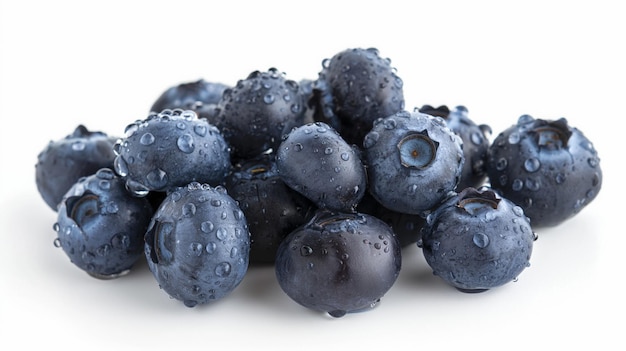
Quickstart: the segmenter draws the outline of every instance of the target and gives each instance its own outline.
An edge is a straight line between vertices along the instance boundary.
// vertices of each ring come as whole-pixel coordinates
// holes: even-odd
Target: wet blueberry
[[[116,278],[128,272],[143,256],[143,238],[153,213],[152,207],[147,199],[133,197],[125,188],[124,181],[110,169],[102,168],[92,175],[82,178],[71,187],[59,205],[57,222],[54,227],[58,236],[54,244],[60,246],[70,259],[72,263],[93,277],[104,279]]]
[[[279,246],[275,267],[276,276],[281,288],[292,300],[309,309],[328,313],[334,317],[341,317],[348,313],[359,311],[366,311],[375,306],[394,284],[399,274],[401,266],[401,248],[392,230],[386,223],[370,215],[355,213],[331,213],[322,209],[309,222],[289,234]]]
[[[403,80],[396,74],[396,69],[391,66],[391,60],[381,56],[379,50],[375,48],[349,48],[337,53],[330,58],[322,60],[322,69],[313,85],[313,103],[316,107],[315,119],[330,125],[341,133],[343,137],[348,143],[360,146],[365,135],[372,127],[373,122],[379,118],[388,116],[404,110]]]
[[[158,113],[166,109],[175,110],[173,109],[193,110],[201,118],[206,118],[211,124],[215,124],[216,107],[223,93],[229,86],[222,83],[208,81],[204,79],[200,79],[195,81],[185,82],[172,86],[163,91],[154,102],[150,109],[150,112]]]
[[[78,125],[72,133],[61,139],[52,141],[38,154],[35,170],[35,178],[38,191],[45,202],[55,212],[64,195],[79,178],[94,174],[98,169],[106,167],[112,168],[115,155],[113,147],[117,138],[109,136],[105,133],[100,131],[90,131],[83,125]]]
[[[319,207],[335,211],[352,212],[366,191],[367,183],[366,172],[358,149],[350,145],[330,126],[321,122],[313,122],[295,128],[285,137],[277,151],[276,164],[279,176],[288,186],[307,197]]]
[[[191,307],[216,301],[230,294],[241,282],[247,271],[249,263],[250,235],[245,216],[234,199],[228,195],[226,189],[221,186],[213,187],[207,184],[192,183],[169,192],[152,218],[145,236],[145,253],[149,267],[160,287],[172,298],[183,302],[185,306]]]
[[[464,161],[461,139],[447,127],[443,119],[415,111],[403,111],[376,121],[371,131],[365,136],[363,144],[369,184],[369,191],[374,198],[385,207],[393,211],[424,216],[452,191],[456,188],[460,178]]]
[[[295,127],[305,123],[305,115],[304,97],[297,82],[287,78],[285,74],[275,68],[271,68],[266,71],[255,71],[251,73],[244,79],[239,80],[235,86],[226,90],[218,104],[218,113],[216,125],[223,133],[232,149],[233,158],[242,159],[254,157],[262,153],[275,148],[280,144],[282,137]]]
[[[114,164],[116,172],[124,178],[127,188],[136,196],[145,196],[151,191],[164,192],[194,182],[206,183],[214,186],[222,184],[229,172],[231,166],[229,146],[220,132],[215,126],[200,118],[191,110],[164,110],[159,113],[150,113],[146,119],[137,121],[126,128],[126,136],[120,139],[115,146],[116,157]]]
[[[452,286],[464,292],[479,292],[498,287],[513,281],[528,267],[536,237],[528,219],[521,208],[486,186],[479,189],[469,187],[449,198],[440,205],[428,216],[427,221],[422,230],[422,238],[418,243],[427,262],[433,270],[434,274]]]
[[[536,119],[528,115],[524,115],[519,118],[518,122],[500,133],[494,140],[489,148],[488,165],[487,170],[492,187],[523,208],[535,228],[555,226],[577,214],[595,199],[602,186],[602,171],[598,154],[590,140],[578,129],[571,126],[565,118],[553,120]]]
[[[485,185],[487,181],[487,154],[490,143],[491,128],[485,124],[478,124],[469,118],[468,109],[464,106],[457,106],[451,110],[445,104],[435,108],[429,105],[424,105],[419,110],[420,112],[441,117],[446,121],[447,126],[461,138],[463,143],[463,151],[465,159],[462,172],[461,177],[457,186],[458,191],[468,187],[479,187]]]

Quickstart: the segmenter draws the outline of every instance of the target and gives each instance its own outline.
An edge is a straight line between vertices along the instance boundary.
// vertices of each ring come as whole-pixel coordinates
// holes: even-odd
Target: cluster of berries
[[[434,274],[462,292],[479,292],[511,282],[529,265],[537,228],[555,226],[577,214],[597,196],[603,182],[597,151],[589,140],[565,119],[547,120],[524,115],[490,141],[491,127],[470,120],[465,106],[406,108],[402,81],[388,59],[381,57],[376,49],[349,48],[323,61],[317,79],[292,80],[276,68],[254,72],[232,85],[201,80],[174,85],[157,98],[146,117],[129,123],[120,138],[92,131],[81,125],[64,138],[52,141],[40,152],[36,166],[36,185],[45,203],[57,213],[55,245],[65,252],[73,264],[95,278],[110,279],[126,274],[140,260],[145,259],[160,288],[189,307],[216,301],[232,292],[244,278],[250,265],[274,265],[278,283],[286,295],[302,306],[338,317],[375,306],[396,281],[401,269],[403,247],[417,244]]]

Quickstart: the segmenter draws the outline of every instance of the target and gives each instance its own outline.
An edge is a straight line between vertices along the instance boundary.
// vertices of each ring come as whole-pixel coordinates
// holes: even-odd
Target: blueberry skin
[[[348,313],[368,310],[375,306],[393,285],[398,277],[401,267],[401,248],[392,230],[387,224],[373,216],[357,213],[332,213],[321,209],[308,223],[290,233],[279,246],[275,266],[276,277],[281,288],[292,300],[309,309],[328,313],[334,317],[341,317]]]
[[[150,112],[158,113],[166,109],[175,109],[192,110],[198,114],[199,118],[206,118],[211,124],[215,124],[216,112],[216,107],[221,98],[223,93],[229,86],[223,83],[208,81],[204,79],[199,79],[194,81],[184,82],[170,87],[161,93],[150,108]]]
[[[443,119],[415,111],[403,111],[391,116],[377,120],[372,129],[364,139],[363,144],[370,194],[387,209],[403,213],[425,216],[451,192],[454,191],[460,179],[464,162],[461,138],[450,130]]]
[[[290,232],[310,219],[316,207],[311,201],[285,184],[277,173],[274,154],[264,154],[258,157],[236,164],[231,175],[227,178],[225,186],[230,194],[238,203],[246,217],[251,236],[250,259],[250,264],[262,265],[274,263],[278,246]]]
[[[117,155],[114,162],[115,171],[125,179],[127,188],[136,196],[145,196],[151,191],[166,192],[177,187],[184,186],[192,182],[206,183],[215,186],[222,184],[231,169],[230,149],[222,134],[215,126],[200,118],[193,111],[176,109],[174,110],[164,110],[159,113],[151,113],[146,119],[137,121],[126,127],[126,136],[118,140],[114,149]]]
[[[83,125],[78,125],[72,133],[59,140],[51,141],[38,155],[35,167],[35,178],[38,191],[45,202],[55,212],[64,195],[79,178],[91,175],[101,168],[112,168],[115,155],[113,148],[117,138],[100,131],[90,131]]]
[[[518,122],[500,133],[494,140],[489,149],[488,164],[488,174],[492,188],[496,189],[504,196],[522,207],[535,228],[556,226],[573,217],[595,199],[601,189],[603,176],[598,153],[589,139],[578,129],[569,125],[565,118],[553,120],[536,119],[528,115],[519,117]]]
[[[251,158],[276,147],[280,144],[282,137],[295,127],[305,123],[305,115],[304,97],[297,82],[288,78],[275,68],[271,68],[264,72],[254,70],[244,79],[239,80],[234,87],[226,90],[218,104],[218,113],[216,126],[221,130],[232,149],[233,158]]]
[[[315,203],[317,207],[335,211],[352,212],[367,190],[367,175],[358,149],[350,145],[330,126],[321,122],[313,122],[294,128],[284,139],[276,152],[276,164],[279,176],[290,187],[303,195]]]
[[[250,235],[245,216],[234,199],[228,195],[226,189],[221,186],[214,187],[196,182],[169,192],[152,218],[145,236],[144,252],[150,269],[161,289],[174,299],[181,301],[188,307],[214,302],[230,294],[242,281],[247,271],[249,263]]]
[[[453,109],[449,109],[445,104],[435,108],[429,105],[423,105],[419,110],[419,112],[441,117],[445,120],[448,127],[462,139],[463,143],[463,151],[465,159],[462,172],[461,177],[457,186],[457,192],[467,187],[472,187],[477,188],[486,184],[487,180],[487,155],[490,144],[491,127],[486,124],[478,124],[471,119],[467,108],[461,105],[457,106]]]
[[[522,208],[500,196],[493,190],[487,187],[477,189],[469,187],[449,198],[437,207],[427,218],[427,222],[422,229],[422,238],[418,243],[428,264],[433,270],[433,274],[439,277],[452,286],[463,292],[480,292],[501,286],[515,280],[529,265],[534,242],[537,238]]]
[[[364,135],[372,128],[373,122],[377,119],[402,111],[405,103],[403,89],[403,81],[396,73],[396,69],[391,66],[391,60],[381,56],[378,48],[349,48],[335,54],[331,58],[322,60],[322,69],[319,73],[314,88],[318,104],[318,112],[315,120],[330,124],[339,131],[348,143],[361,146]],[[340,127],[336,124],[332,121],[339,121]]]
[[[104,279],[112,279],[126,274],[143,256],[143,238],[154,210],[146,198],[136,198],[126,191],[124,181],[109,168],[102,168],[92,175],[80,179],[68,191],[59,206],[57,222],[53,225],[58,235],[54,245],[62,248],[73,264],[95,278]]]

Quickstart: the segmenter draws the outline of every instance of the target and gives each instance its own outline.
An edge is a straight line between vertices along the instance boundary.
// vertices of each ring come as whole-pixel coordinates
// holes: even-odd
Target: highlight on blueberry
[[[553,227],[576,215],[596,198],[601,189],[603,176],[598,153],[589,139],[578,129],[570,125],[565,117],[553,120],[537,119],[529,115],[522,115],[515,124],[500,133],[490,145],[487,168],[491,186],[503,195],[523,208],[535,227]]]
[[[482,292],[515,281],[522,272],[529,266],[534,243],[537,237],[522,208],[487,187],[477,189],[469,187],[445,200],[429,215],[421,233],[421,238],[418,243],[428,264],[432,269],[434,274],[462,292]]]
[[[102,168],[94,174],[80,179],[69,189],[59,206],[57,221],[53,226],[58,235],[54,245],[62,248],[74,265],[83,270],[91,276],[102,279],[112,279],[126,274],[143,256],[143,238],[154,211],[147,199],[134,197],[126,191],[124,181],[109,168]]]

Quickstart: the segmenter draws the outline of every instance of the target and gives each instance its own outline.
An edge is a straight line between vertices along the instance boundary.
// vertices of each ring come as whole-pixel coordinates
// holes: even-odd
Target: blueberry
[[[70,188],[59,205],[58,218],[54,228],[57,232],[58,237],[55,241],[55,245],[61,247],[73,264],[93,277],[104,279],[111,279],[126,274],[143,256],[143,238],[154,211],[147,199],[134,197],[126,191],[124,181],[108,168],[103,168],[89,176],[83,177]]]
[[[194,182],[206,183],[215,186],[223,183],[231,168],[230,151],[227,143],[219,130],[204,119],[199,119],[194,111],[177,109],[173,110],[166,110],[156,113],[150,113],[146,119],[137,121],[126,128],[126,136],[120,139],[115,146],[116,157],[114,164],[116,172],[123,177],[129,190],[137,196],[146,196],[151,190],[164,192]]]
[[[197,113],[200,118],[206,118],[210,123],[215,124],[216,107],[223,93],[229,86],[223,83],[207,81],[203,79],[193,81],[185,82],[167,88],[154,102],[150,109],[150,112],[158,113],[166,109],[174,110],[175,109],[192,110]]]
[[[419,215],[403,213],[391,210],[383,206],[367,192],[357,207],[357,212],[364,213],[374,216],[388,224],[392,229],[400,244],[403,248],[416,243],[421,237],[421,229],[425,223],[425,218]]]
[[[83,125],[78,125],[72,133],[59,140],[51,141],[38,155],[35,167],[35,178],[38,191],[45,202],[55,212],[64,195],[79,178],[91,175],[101,168],[107,167],[112,169],[115,156],[113,147],[117,138],[109,136],[105,133],[100,131],[90,131]]]
[[[574,216],[595,199],[602,187],[602,172],[597,151],[589,139],[578,129],[569,125],[565,117],[554,120],[536,119],[528,115],[524,115],[519,118],[518,122],[500,133],[494,140],[489,148],[488,165],[487,170],[492,187],[523,208],[535,228],[555,226]]]
[[[476,124],[468,115],[468,109],[464,106],[460,105],[451,110],[446,105],[442,105],[436,108],[429,105],[424,105],[419,110],[419,112],[441,117],[446,121],[447,126],[461,138],[463,143],[463,151],[465,159],[461,176],[457,189],[460,191],[466,187],[472,187],[476,188],[485,185],[487,180],[487,154],[490,143],[491,128],[485,124]]]
[[[276,164],[279,176],[288,186],[307,197],[319,207],[335,211],[351,212],[362,198],[367,188],[366,172],[358,149],[348,144],[335,129],[322,122],[312,122],[295,128],[285,137],[277,151]]]
[[[401,249],[396,237],[388,225],[375,217],[366,214],[354,213],[332,213],[320,209],[314,218],[288,235],[279,246],[275,266],[276,277],[282,290],[293,300],[306,308],[327,313],[334,317],[340,317],[348,313],[359,311],[366,311],[375,306],[393,285],[398,277],[401,266]]]
[[[274,264],[277,249],[281,241],[292,231],[309,220],[315,208],[314,204],[308,199],[285,184],[277,173],[274,154],[263,154],[258,157],[234,165],[233,171],[226,181],[226,187],[229,193],[239,204],[246,217],[251,237],[250,264]]]
[[[391,66],[391,60],[380,56],[379,50],[375,48],[349,48],[337,53],[329,59],[323,59],[322,68],[314,85],[317,107],[316,120],[327,123],[339,131],[347,142],[351,144],[361,145],[363,137],[372,127],[373,122],[378,118],[389,116],[404,109],[403,81],[396,73],[395,68]]]
[[[249,263],[250,235],[245,216],[234,199],[228,195],[226,189],[221,186],[214,187],[196,182],[169,192],[152,218],[145,236],[145,253],[149,268],[161,288],[172,298],[183,302],[185,306],[191,307],[216,301],[230,294],[241,282],[247,271]]]
[[[427,218],[427,222],[422,231],[422,238],[418,243],[429,266],[433,269],[433,273],[450,285],[463,292],[480,292],[501,286],[515,280],[528,266],[536,236],[522,208],[502,197],[488,187],[477,189],[469,187],[450,197],[436,208]]]
[[[227,89],[218,104],[218,115],[216,125],[223,132],[226,139],[231,147],[234,158],[244,158],[254,157],[262,153],[275,148],[280,144],[282,137],[294,127],[303,124],[305,116],[304,96],[300,91],[299,84],[295,81],[288,78],[274,67],[264,72],[256,71],[249,74],[245,79],[239,80],[233,88]]]
[[[377,120],[372,129],[366,136],[363,143],[370,192],[375,199],[388,209],[398,212],[424,216],[452,191],[456,188],[460,178],[464,161],[461,139],[447,127],[444,119],[415,111],[402,111],[391,116]]]

